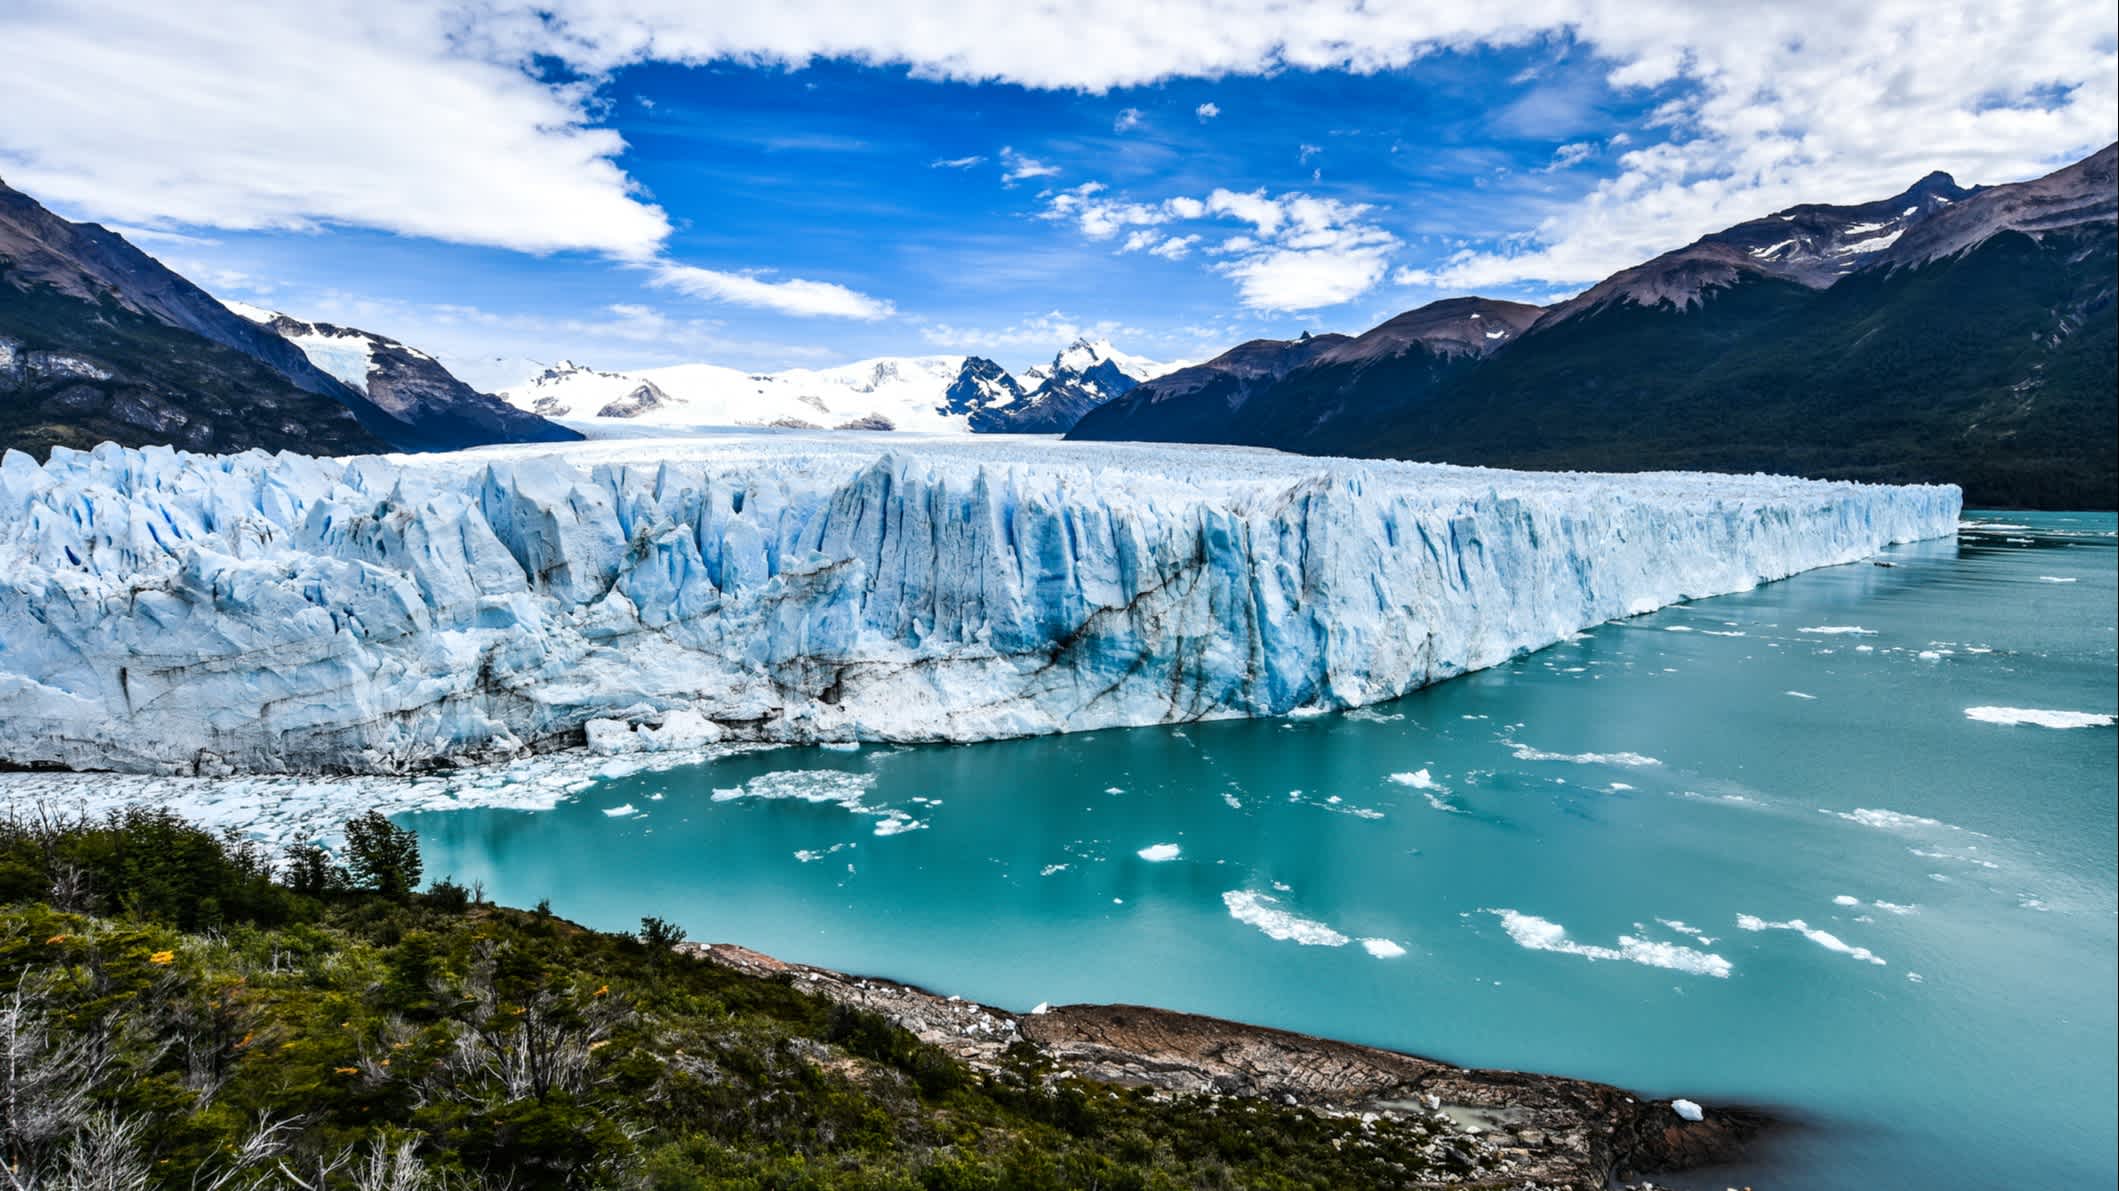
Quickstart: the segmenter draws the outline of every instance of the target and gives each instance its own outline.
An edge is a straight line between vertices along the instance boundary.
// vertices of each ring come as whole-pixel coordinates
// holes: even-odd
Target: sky
[[[1088,334],[1150,359],[1201,359],[1248,338],[1362,329],[1430,300],[1471,293],[1545,303],[1708,232],[1800,202],[1855,202],[1890,196],[1936,168],[1969,185],[2032,178],[2119,138],[2119,58],[2109,0],[1738,4],[1540,0],[1493,6],[1311,0],[1087,0],[1006,4],[921,0],[536,0],[307,0],[5,0],[0,3],[0,178],[70,218],[103,221],[215,294],[387,334],[436,354],[473,384],[499,388],[560,357],[616,371],[699,360],[763,370],[908,354],[982,354],[1019,369]]]

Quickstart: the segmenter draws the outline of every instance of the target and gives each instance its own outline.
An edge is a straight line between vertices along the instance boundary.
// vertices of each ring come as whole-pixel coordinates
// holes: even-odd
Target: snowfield
[[[1962,501],[1955,487],[1890,487],[1712,475],[1561,475],[1308,458],[1247,449],[1155,447],[1029,439],[742,432],[381,457],[195,456],[160,448],[57,451],[45,466],[16,451],[0,462],[0,763],[156,773],[401,772],[583,743],[605,755],[700,749],[725,741],[961,741],[1369,704],[1554,642],[1595,623],[1871,555],[1886,545],[1954,533]]]

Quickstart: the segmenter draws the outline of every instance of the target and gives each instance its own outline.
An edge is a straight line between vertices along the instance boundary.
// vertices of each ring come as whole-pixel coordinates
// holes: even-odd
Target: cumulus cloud
[[[1204,198],[1178,196],[1151,203],[1109,197],[1103,184],[1092,182],[1047,196],[1041,219],[1074,222],[1081,234],[1092,240],[1107,240],[1127,231],[1119,253],[1144,252],[1171,260],[1181,259],[1206,238],[1204,233],[1173,234],[1163,230],[1167,224],[1223,218],[1249,224],[1251,232],[1222,239],[1211,251],[1223,259],[1211,267],[1235,281],[1240,302],[1254,311],[1298,312],[1336,305],[1359,296],[1383,280],[1399,238],[1372,221],[1373,207],[1293,192],[1274,195],[1262,189],[1242,193],[1219,187]]]
[[[1195,115],[1200,122],[1204,123],[1213,119],[1221,114],[1221,110],[1217,104],[1210,101],[1199,104],[1195,109]]]
[[[2028,177],[2119,137],[2119,63],[2108,8],[2011,0],[1800,0],[1730,12],[1687,0],[1550,0],[1519,6],[1374,4],[1356,0],[1174,0],[1150,6],[1003,6],[948,0],[787,0],[774,6],[590,0],[324,0],[292,5],[275,0],[17,0],[1,6],[0,169],[12,183],[77,213],[147,227],[302,228],[343,225],[540,253],[577,249],[651,261],[670,232],[667,215],[623,171],[624,141],[603,123],[610,72],[645,61],[803,66],[825,58],[907,68],[914,77],[1102,92],[1167,80],[1332,69],[1366,72],[1408,67],[1435,53],[1560,40],[1604,65],[1606,87],[1662,98],[1654,120],[1588,189],[1517,237],[1426,268],[1438,285],[1583,282],[1712,229],[1798,201],[1852,201],[1885,195],[1936,167],[1973,182]],[[1056,167],[1020,156],[1003,168],[1009,184],[1057,173]]]
[[[1114,121],[1114,132],[1124,133],[1141,127],[1144,122],[1144,116],[1141,109],[1129,107],[1120,111]]]
[[[982,163],[987,159],[982,155],[968,155],[955,158],[938,159],[930,163],[930,168],[959,169],[967,169]]]
[[[587,89],[534,80],[513,61],[451,51],[452,19],[440,6],[382,3],[371,16],[354,4],[287,4],[231,0],[207,10],[161,2],[30,0],[0,8],[0,38],[9,59],[0,81],[0,173],[38,198],[119,222],[253,229],[353,224],[419,236],[537,252],[583,248],[635,259],[652,255],[670,229],[663,211],[635,190],[615,160],[625,147],[617,132],[593,126]]]
[[[753,274],[733,273],[664,261],[654,265],[651,284],[703,299],[759,308],[800,317],[833,317],[872,321],[895,314],[894,305],[838,284],[801,279],[771,280]]]
[[[1004,146],[999,152],[1003,169],[1002,180],[1004,185],[1012,186],[1024,180],[1057,175],[1061,172],[1059,168],[1018,153],[1011,147]]]

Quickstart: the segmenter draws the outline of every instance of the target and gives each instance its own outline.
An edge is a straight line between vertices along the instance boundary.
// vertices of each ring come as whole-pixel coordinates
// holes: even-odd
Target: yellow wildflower
[[[173,950],[161,950],[152,954],[149,958],[150,964],[166,966],[173,963],[175,956]]]
[[[336,1067],[335,1072],[341,1075],[358,1075],[360,1072],[358,1067]]]
[[[46,940],[46,945],[59,945],[65,943],[69,937],[65,934],[58,934],[51,937]]]

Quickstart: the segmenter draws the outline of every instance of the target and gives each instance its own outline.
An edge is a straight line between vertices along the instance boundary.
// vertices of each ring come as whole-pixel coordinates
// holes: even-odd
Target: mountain
[[[1172,367],[1120,352],[1104,339],[1081,338],[1058,353],[1049,367],[1035,367],[1025,371],[1025,378],[1038,382],[1020,401],[1001,412],[972,417],[971,427],[976,432],[1037,433],[1065,433],[1074,428],[1086,414],[1129,392],[1144,381],[1165,373]]]
[[[991,362],[948,356],[876,358],[832,368],[759,373],[701,363],[626,372],[601,371],[564,359],[500,395],[517,409],[578,423],[607,423],[675,429],[740,426],[964,432],[967,416],[980,402],[979,364],[1005,377]]]
[[[1179,376],[1144,386],[1082,422],[1073,437],[1240,442],[1304,451],[1546,469],[1775,471],[1849,480],[1959,482],[1973,505],[2112,508],[2119,500],[2119,397],[2114,306],[2119,249],[2119,189],[2112,146],[2080,162],[2033,181],[1968,189],[1937,173],[1892,198],[1851,206],[1803,205],[1744,223],[1623,271],[1545,312],[1513,307],[1514,328],[1482,355],[1442,345],[1366,358],[1356,345],[1400,321],[1437,316],[1445,302],[1412,312],[1250,388],[1224,414],[1164,392]]]
[[[43,455],[56,445],[84,449],[108,440],[130,446],[167,444],[200,451],[234,451],[252,446],[320,455],[388,449],[356,416],[365,399],[316,367],[293,345],[227,310],[210,296],[104,227],[66,221],[0,182],[0,445]]]
[[[232,309],[103,226],[68,222],[0,182],[0,395],[0,444],[45,453],[53,446],[87,447],[108,440],[128,445],[168,444],[198,451],[229,452],[253,447],[321,454],[445,448],[504,441],[551,441],[579,436],[470,390],[425,354],[373,333],[300,321],[252,308]]]
[[[327,323],[309,322],[232,300],[227,308],[294,345],[311,364],[355,391],[401,427],[390,426],[381,431],[396,446],[407,449],[450,449],[491,443],[573,441],[582,435],[470,388],[430,355],[381,334]]]
[[[1076,437],[1147,437],[1165,441],[1211,441],[1273,446],[1300,440],[1338,451],[1343,443],[1356,443],[1378,423],[1418,400],[1521,334],[1542,312],[1536,306],[1478,298],[1440,301],[1399,315],[1357,337],[1305,335],[1292,341],[1255,340],[1204,364],[1145,383],[1124,401],[1111,403],[1083,420]]]
[[[1081,340],[1057,354],[1050,368],[1032,368],[1019,379],[991,360],[975,356],[882,357],[830,368],[757,373],[707,364],[690,364],[628,372],[600,371],[568,360],[554,364],[500,395],[516,409],[571,422],[675,429],[736,426],[907,431],[960,434],[970,432],[1058,433],[1071,428],[1081,412],[1126,391],[1166,367],[1116,350],[1106,341]]]

